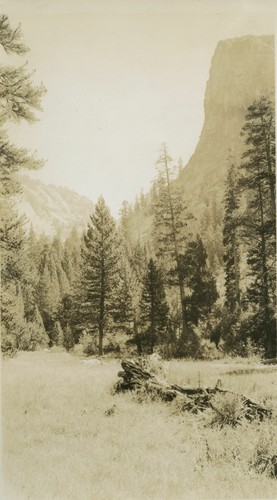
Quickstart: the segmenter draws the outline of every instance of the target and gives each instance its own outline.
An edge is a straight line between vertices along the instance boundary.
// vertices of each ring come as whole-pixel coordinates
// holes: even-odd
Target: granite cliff
[[[224,182],[229,161],[239,162],[243,149],[243,139],[240,134],[247,108],[254,100],[259,98],[263,95],[274,97],[275,84],[274,77],[275,69],[274,36],[249,36],[220,41],[217,46],[212,61],[206,89],[204,103],[205,119],[199,141],[191,158],[179,176],[179,180],[185,197],[191,210],[197,215],[201,215],[206,198],[216,198],[221,202],[224,189]]]

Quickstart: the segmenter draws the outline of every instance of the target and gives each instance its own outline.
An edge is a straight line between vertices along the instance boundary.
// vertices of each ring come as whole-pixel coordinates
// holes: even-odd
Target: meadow
[[[207,499],[257,499],[276,498],[277,479],[270,476],[270,468],[266,467],[267,459],[277,453],[276,404],[277,394],[277,368],[239,361],[216,362],[171,361],[167,367],[167,380],[172,383],[209,386],[214,386],[220,377],[224,388],[242,393],[274,409],[272,420],[244,422],[236,427],[215,425],[212,409],[197,415],[180,411],[177,402],[167,403],[137,396],[131,393],[114,394],[113,389],[120,366],[120,360],[104,359],[98,366],[90,366],[81,359],[65,352],[42,351],[38,352],[21,352],[15,358],[2,360],[2,426],[4,487],[1,498],[7,499],[50,500],[62,499],[73,500]]]

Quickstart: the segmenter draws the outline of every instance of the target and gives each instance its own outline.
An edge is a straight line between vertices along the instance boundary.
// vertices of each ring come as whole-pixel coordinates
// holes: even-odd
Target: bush
[[[49,338],[44,329],[41,329],[37,323],[27,322],[18,339],[18,349],[26,351],[33,351],[41,349],[47,347],[49,342]]]
[[[42,348],[46,347],[48,345],[49,339],[45,331],[46,330],[36,323],[32,322],[27,322],[24,320],[15,324],[11,324],[7,330],[4,324],[2,326],[2,341],[1,346],[2,352],[5,352],[5,355],[12,355],[16,350],[33,351]]]
[[[63,346],[68,350],[72,349],[74,346],[74,339],[72,331],[70,326],[68,325],[66,325],[63,331],[64,337],[63,342]]]
[[[120,343],[120,339],[114,335],[107,335],[104,340],[104,345],[103,350],[105,354],[112,354],[110,353],[116,354],[118,355],[121,351]]]
[[[56,346],[63,346],[64,338],[63,330],[62,329],[59,321],[57,321],[54,323],[54,327],[51,333],[51,338],[53,342]]]
[[[212,398],[211,405],[212,409],[215,411],[215,415],[212,421],[212,425],[216,424],[222,427],[225,425],[229,425],[234,427],[241,421],[245,414],[245,410],[239,395],[227,393],[226,394],[222,393],[223,394],[217,394]]]
[[[91,335],[86,332],[83,332],[79,339],[79,343],[74,346],[74,351],[75,353],[80,355],[85,354],[86,356],[90,356],[97,355],[98,353],[98,347],[96,339],[96,337]]]
[[[131,349],[128,343],[129,337],[127,334],[119,332],[113,334],[109,334],[104,337],[104,344],[103,351],[104,349],[104,354],[108,354],[117,356],[122,356],[130,354]]]
[[[27,322],[24,326],[17,330],[16,334],[17,340],[17,344],[18,350],[28,351],[29,350],[31,335],[27,325]]]
[[[149,371],[153,374],[160,379],[166,379],[168,374],[168,362],[163,359],[157,352],[154,352],[153,354],[145,356],[139,359],[140,364],[142,369]]]
[[[40,326],[36,323],[27,323],[27,328],[29,336],[29,343],[27,349],[27,350],[31,350],[33,351],[37,350],[42,349],[48,346],[49,342],[49,338],[44,329],[40,328]]]
[[[277,476],[277,464],[276,443],[274,437],[271,432],[264,431],[260,433],[258,440],[255,445],[253,450],[253,454],[250,463],[250,467],[254,469],[258,473],[266,473],[268,476],[276,478]]]
[[[4,357],[13,357],[15,356],[17,351],[16,344],[16,340],[14,336],[10,334],[8,334],[4,325],[2,325],[1,340],[1,351]]]
[[[218,347],[216,347],[214,343],[210,340],[206,339],[202,339],[200,340],[199,349],[199,358],[203,360],[209,360],[209,361],[221,359],[223,358],[223,354],[222,349],[220,343]]]
[[[157,350],[159,354],[163,359],[168,360],[173,359],[171,358],[177,357],[176,354],[176,344],[174,343],[167,343],[169,344],[164,344],[160,346],[157,346]]]
[[[218,318],[216,323],[211,330],[211,339],[217,346],[221,338],[222,349],[225,353],[232,356],[249,357],[255,357],[258,362],[265,354],[263,334],[258,332],[259,328],[259,318],[255,318],[251,312],[247,311],[241,310],[236,313],[231,313],[224,307],[223,309],[218,311]]]

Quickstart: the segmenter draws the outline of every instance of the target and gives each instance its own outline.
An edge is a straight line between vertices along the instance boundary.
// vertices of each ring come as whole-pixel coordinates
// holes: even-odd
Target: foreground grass
[[[41,352],[37,353],[19,353],[18,358],[2,361],[3,382],[2,395],[3,429],[3,469],[5,480],[5,499],[35,499],[39,500],[70,499],[82,500],[147,499],[217,499],[276,498],[276,479],[270,478],[266,471],[260,475],[254,465],[258,455],[271,451],[274,455],[274,442],[276,447],[276,420],[242,425],[237,428],[210,426],[211,417],[209,413],[198,415],[180,413],[176,404],[146,401],[139,403],[132,394],[123,394],[112,395],[111,390],[117,378],[119,363],[112,361],[99,366],[89,367],[68,353]],[[183,385],[214,385],[219,377],[226,388],[242,392],[262,403],[276,405],[276,370],[272,368],[260,369],[256,367],[213,363],[171,362],[168,368],[168,380]]]

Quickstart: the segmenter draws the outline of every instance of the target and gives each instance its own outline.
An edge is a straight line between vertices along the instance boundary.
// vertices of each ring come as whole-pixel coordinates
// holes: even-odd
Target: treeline
[[[230,165],[226,186],[222,240],[223,252],[219,248],[220,215],[216,205],[212,203],[215,238],[214,245],[216,257],[212,262],[213,252],[211,243],[209,259],[202,237],[191,230],[193,218],[186,205],[176,179],[178,172],[164,144],[157,162],[157,173],[149,196],[141,195],[133,208],[124,201],[118,223],[113,218],[103,198],[99,198],[84,234],[79,235],[75,229],[64,242],[58,235],[52,239],[45,236],[37,237],[32,230],[26,235],[25,219],[18,216],[16,208],[16,195],[21,190],[15,174],[22,168],[39,168],[42,162],[25,150],[11,144],[4,129],[5,124],[11,120],[35,121],[34,111],[40,108],[40,100],[45,91],[44,86],[34,87],[25,65],[18,68],[1,67],[1,119],[0,123],[1,193],[2,298],[1,305],[2,327],[2,352],[12,355],[18,349],[33,350],[56,345],[68,349],[80,349],[87,354],[122,353],[134,350],[140,354],[158,351],[165,357],[212,357],[221,352],[244,355],[259,351],[269,357],[276,356],[275,315],[275,133],[273,104],[264,98],[249,107],[243,131],[246,147],[240,166]],[[25,54],[27,49],[22,42],[19,28],[12,30],[5,15],[0,20],[0,43],[7,53]],[[151,239],[133,238],[130,226],[130,213],[142,206],[149,217],[148,222]],[[223,263],[225,275],[225,291],[224,304],[219,298],[213,270]],[[206,227],[211,222],[207,211]]]
[[[3,273],[2,308],[2,352],[13,353],[18,349],[33,350],[54,345],[72,349],[78,343],[87,354],[97,354],[135,350],[140,353],[150,353],[157,348],[166,356],[195,355],[199,350],[196,337],[192,338],[193,330],[210,310],[217,297],[215,281],[207,266],[207,256],[200,237],[188,243],[177,266],[171,254],[173,248],[169,236],[169,243],[163,242],[163,250],[169,257],[155,255],[154,251],[137,243],[132,245],[124,236],[124,221],[117,225],[101,196],[89,221],[87,232],[80,236],[74,230],[64,243],[57,235],[53,240],[46,236],[36,237],[32,229],[27,237],[23,237],[15,252],[10,251],[9,259],[13,268],[21,271],[16,275],[9,272],[8,259]],[[181,275],[186,291],[186,313],[183,317],[180,298],[180,274],[186,269],[186,276]],[[13,235],[16,241],[24,227],[19,223]],[[165,231],[171,229],[165,225]]]

